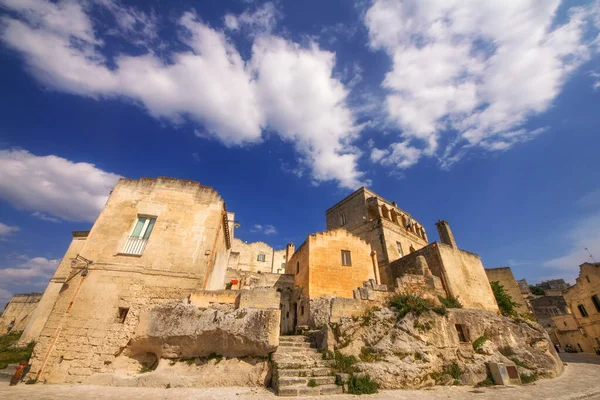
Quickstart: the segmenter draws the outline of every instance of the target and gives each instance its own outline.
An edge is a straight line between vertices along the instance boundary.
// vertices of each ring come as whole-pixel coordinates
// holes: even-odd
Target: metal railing
[[[142,255],[148,241],[148,239],[141,238],[137,237],[129,237],[127,242],[122,252],[123,254],[138,255]]]

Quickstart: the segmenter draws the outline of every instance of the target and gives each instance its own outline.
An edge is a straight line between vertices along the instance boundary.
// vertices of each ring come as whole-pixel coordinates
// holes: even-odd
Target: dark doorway
[[[294,335],[296,333],[297,323],[297,303],[293,303],[291,311],[292,311],[292,331]]]

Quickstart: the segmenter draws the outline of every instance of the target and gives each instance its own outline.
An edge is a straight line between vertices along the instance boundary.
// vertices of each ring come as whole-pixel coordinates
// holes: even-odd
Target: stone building
[[[393,281],[387,272],[386,267],[390,263],[426,246],[428,242],[425,228],[408,213],[397,206],[396,202],[389,202],[371,191],[363,187],[348,196],[326,211],[326,224],[327,230],[342,228],[369,243],[377,255],[377,261],[380,268],[382,283],[392,285]]]
[[[569,287],[563,292],[564,298],[571,314],[553,317],[553,319],[557,326],[557,334],[559,342],[562,346],[569,344],[580,351],[587,352],[595,352],[600,354],[600,263],[586,263],[580,265],[580,271],[575,285]]]
[[[486,274],[490,282],[496,281],[503,286],[505,290],[510,296],[513,302],[517,303],[516,311],[521,314],[530,312],[530,306],[528,300],[523,296],[521,287],[515,279],[510,267],[500,267],[502,268],[485,269]]]
[[[42,296],[42,293],[29,293],[25,294],[15,294],[6,305],[3,312],[0,317],[0,335],[5,334],[12,322],[11,331],[23,331],[31,319],[34,312]]]
[[[232,246],[229,258],[228,268],[238,270],[254,272],[269,273],[283,273],[285,270],[285,250],[275,250],[270,246],[263,242],[259,242],[247,243],[237,238],[232,238]]]
[[[115,357],[127,344],[137,324],[141,310],[149,306],[182,299],[195,291],[223,289],[233,229],[233,214],[227,212],[224,201],[217,192],[196,182],[161,177],[157,179],[121,180],[115,186],[98,218],[89,233],[76,232],[72,243],[56,271],[42,300],[45,304],[40,320],[46,319],[31,360],[34,377],[50,382],[80,382],[93,373],[110,371]]]
[[[211,325],[208,340],[226,341],[247,340],[236,336],[241,324],[249,324],[258,329],[260,319],[268,315],[269,325],[268,339],[271,346],[278,341],[278,333],[293,333],[305,327],[313,329],[346,316],[360,316],[372,307],[374,301],[383,304],[396,294],[415,293],[438,304],[438,296],[457,297],[465,307],[499,311],[480,259],[477,255],[458,249],[447,221],[437,222],[440,242],[429,243],[425,230],[411,215],[365,188],[359,189],[326,212],[327,231],[310,235],[297,250],[292,243],[284,250],[275,250],[265,242],[246,243],[234,238],[234,218],[217,192],[196,182],[165,178],[136,180],[120,179],[90,231],[73,233],[73,240],[42,298],[34,316],[25,329],[24,336],[38,340],[32,359],[31,377],[48,382],[85,382],[91,374],[116,372],[115,360],[124,353],[142,357],[144,348],[153,353],[155,360],[165,354],[172,358],[190,353],[195,347],[164,332],[190,332],[189,327],[165,325],[159,346],[147,334],[154,329],[148,317],[164,325],[161,315],[168,310],[187,310],[193,322],[197,311],[185,307],[216,311],[230,327],[229,334],[206,312],[201,315]],[[211,351],[210,342],[205,342],[202,352]],[[173,343],[187,352],[173,352]],[[237,316],[252,315],[250,319],[237,321]],[[280,332],[272,331],[278,320]]]

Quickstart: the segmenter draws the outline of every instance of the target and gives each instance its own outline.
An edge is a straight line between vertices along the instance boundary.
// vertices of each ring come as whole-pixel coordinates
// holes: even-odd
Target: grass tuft
[[[441,296],[438,296],[438,298],[444,307],[449,308],[463,308],[463,306],[457,298],[452,296],[445,297]]]
[[[357,395],[366,394],[373,394],[378,392],[378,384],[371,379],[368,375],[358,376],[352,375],[348,381],[348,393]]]
[[[310,379],[308,382],[308,386],[311,387],[315,387],[319,386],[318,382],[314,379]]]

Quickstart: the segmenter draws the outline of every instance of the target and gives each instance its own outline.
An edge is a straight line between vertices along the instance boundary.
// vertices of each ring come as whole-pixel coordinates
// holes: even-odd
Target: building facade
[[[0,317],[0,336],[8,332],[10,326],[10,331],[23,331],[31,319],[42,296],[42,293],[30,293],[26,294],[15,294],[6,305],[3,312]]]
[[[122,179],[118,182],[89,233],[77,234],[58,268],[45,295],[49,295],[44,310],[50,309],[43,327],[31,360],[31,370],[37,379],[49,382],[80,382],[93,373],[113,371],[112,362],[129,340],[143,308],[184,298],[193,292],[204,289],[214,290],[223,288],[233,232],[233,214],[227,212],[223,199],[212,189],[196,182],[167,178],[133,180]]]
[[[562,293],[570,311],[570,315],[554,317],[558,330],[557,332],[559,341],[562,346],[569,344],[580,351],[587,352],[594,352],[600,354],[600,263],[585,263],[580,266],[580,271],[575,285],[569,287]],[[563,324],[569,319],[568,327]],[[573,320],[576,324],[576,329],[572,322]]]
[[[284,273],[285,269],[285,257],[286,253],[285,249],[281,250],[275,250],[265,242],[259,242],[247,243],[237,238],[233,238],[231,251],[229,257],[228,268],[238,270],[254,272],[269,273]]]
[[[510,267],[502,267],[500,268],[485,269],[485,271],[490,283],[495,281],[504,287],[505,291],[509,294],[513,302],[517,303],[516,310],[519,314],[530,313],[530,305],[527,299],[523,295],[521,287],[515,279]]]

